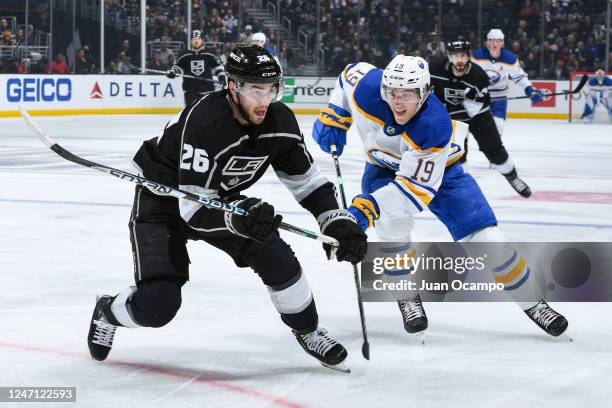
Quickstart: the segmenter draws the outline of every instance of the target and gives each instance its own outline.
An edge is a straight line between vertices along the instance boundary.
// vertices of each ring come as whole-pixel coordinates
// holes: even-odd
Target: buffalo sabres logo
[[[457,105],[462,103],[464,101],[465,97],[465,90],[448,88],[444,89],[445,100],[449,103],[453,105]]]
[[[205,69],[205,65],[203,60],[198,60],[196,61],[191,61],[191,70],[194,75],[199,76],[203,73]]]
[[[401,159],[400,157],[391,152],[382,150],[376,147],[368,149],[367,154],[370,160],[375,164],[379,166],[393,170],[398,172]]]
[[[386,133],[390,135],[393,135],[395,132],[395,128],[391,126],[388,126],[386,129]]]
[[[489,77],[489,83],[492,85],[494,85],[498,83],[501,79],[501,77],[499,73],[493,70],[486,70],[486,72]]]

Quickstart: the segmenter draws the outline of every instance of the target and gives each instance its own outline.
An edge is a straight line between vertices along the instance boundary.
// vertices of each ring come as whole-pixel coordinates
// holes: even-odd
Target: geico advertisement
[[[120,108],[125,107],[181,107],[183,103],[183,93],[180,80],[171,80],[162,76],[144,76],[94,75],[82,76],[70,75],[66,76],[56,75],[0,75],[0,96],[1,110],[13,110],[20,104],[33,109],[92,109],[106,107]]]

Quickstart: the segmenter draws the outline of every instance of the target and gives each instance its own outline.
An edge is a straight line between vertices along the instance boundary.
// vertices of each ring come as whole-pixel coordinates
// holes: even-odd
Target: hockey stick
[[[359,273],[357,266],[353,264],[353,269],[356,289],[357,291],[357,298],[361,322],[362,334],[363,338],[362,353],[365,359],[370,360],[370,355],[369,344],[367,334],[361,287]],[[338,185],[342,202],[343,208],[347,209],[347,204],[338,156],[336,148],[336,145],[331,145],[331,151],[334,162]]]
[[[587,82],[588,80],[588,75],[585,74],[580,80],[578,84],[574,90],[565,92],[551,93],[544,94],[544,97],[557,96],[576,94],[580,92]],[[508,100],[523,99],[530,98],[530,96],[520,96],[518,97],[512,97],[506,99]]]
[[[186,74],[181,74],[177,72],[175,72],[176,76],[178,77],[182,77],[192,79],[209,82],[218,82],[211,79],[205,78],[201,78],[199,77]],[[160,74],[166,75],[166,71],[156,70],[150,69],[146,69],[147,72],[155,73]]]
[[[195,202],[202,204],[210,208],[244,216],[248,216],[248,212],[244,208],[237,207],[222,201],[170,187],[124,171],[90,161],[80,157],[63,148],[47,135],[33,120],[24,108],[20,105],[19,110],[29,128],[53,151],[61,157],[77,164],[94,169],[113,176],[145,187],[156,192],[157,194],[170,196]],[[339,247],[339,242],[334,238],[324,235],[318,234],[311,231],[282,222],[278,228],[337,247]]]

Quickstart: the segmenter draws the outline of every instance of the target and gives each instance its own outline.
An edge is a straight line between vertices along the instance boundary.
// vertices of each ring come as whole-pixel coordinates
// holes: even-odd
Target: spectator
[[[117,72],[120,74],[130,74],[138,72],[138,68],[131,63],[131,61],[123,51],[118,54],[117,60]]]
[[[569,71],[563,59],[558,58],[556,64],[552,72],[553,74],[552,79],[559,80],[561,80],[568,79],[569,75]]]
[[[47,73],[52,74],[69,74],[69,68],[65,61],[65,56],[61,53],[57,53],[55,60],[51,62],[48,66]]]
[[[250,43],[252,40],[253,29],[251,25],[250,24],[245,26],[245,28],[244,32],[240,34],[240,42],[245,43]]]
[[[163,40],[160,43],[160,47],[159,56],[161,64],[165,66],[170,67],[171,66],[171,62],[175,59],[175,55],[172,49],[170,49],[169,50],[167,41]]]
[[[2,35],[0,39],[0,46],[14,46],[15,44],[14,36],[12,32],[8,30],[2,31]]]
[[[84,48],[80,48],[77,55],[75,63],[75,74],[88,74],[93,73],[93,67],[88,57]]]
[[[153,70],[162,71],[167,71],[169,68],[169,66],[163,63],[161,59],[161,55],[159,51],[155,51],[151,60],[148,65],[148,68]]]

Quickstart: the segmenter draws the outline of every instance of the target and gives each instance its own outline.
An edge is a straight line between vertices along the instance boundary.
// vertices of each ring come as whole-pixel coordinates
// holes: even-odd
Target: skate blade
[[[575,342],[574,341],[574,339],[565,331],[559,336],[563,338],[564,338],[571,343]]]
[[[323,366],[328,368],[334,370],[346,373],[351,373],[351,371],[344,363],[340,363],[335,365],[328,364],[321,362],[320,362]]]
[[[421,331],[421,332],[416,333],[417,340],[424,346],[426,345],[425,340],[425,331]]]

